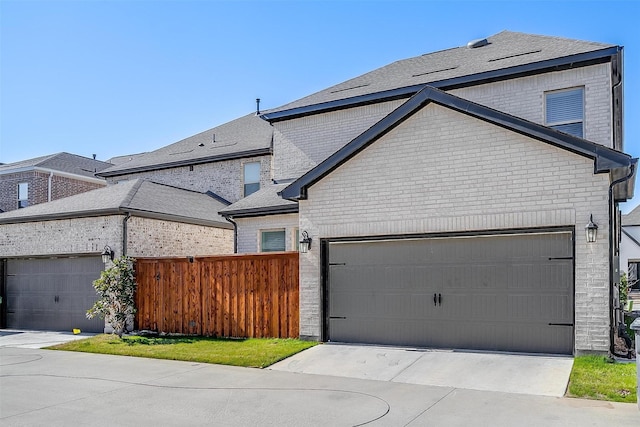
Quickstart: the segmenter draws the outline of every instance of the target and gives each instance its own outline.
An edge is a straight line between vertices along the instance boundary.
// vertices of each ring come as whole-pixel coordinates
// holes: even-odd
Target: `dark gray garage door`
[[[34,259],[7,259],[6,282],[7,328],[24,329],[70,331],[75,328],[88,332],[102,332],[104,328],[104,319],[86,319],[86,312],[96,300],[96,294],[91,282],[99,277],[101,271],[104,267],[100,257],[76,257],[78,258]]]
[[[354,342],[451,348],[572,354],[573,350],[573,319],[574,315],[573,254],[572,233],[529,234],[355,242],[334,242],[329,245],[328,317],[328,340],[340,342]]]

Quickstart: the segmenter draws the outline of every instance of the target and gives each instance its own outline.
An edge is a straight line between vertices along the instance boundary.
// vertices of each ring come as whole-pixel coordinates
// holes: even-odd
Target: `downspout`
[[[237,223],[229,217],[224,215],[223,216],[224,218],[233,225],[234,229],[234,254],[238,253],[238,249],[237,236],[238,234],[237,229],[238,231]]]
[[[53,172],[54,171],[50,172],[48,179],[48,201],[49,203],[52,199],[52,184]]]
[[[614,257],[613,250],[615,246],[615,241],[614,241],[616,233],[614,229],[614,217],[617,216],[615,210],[615,204],[613,196],[613,187],[618,184],[628,181],[634,175],[635,165],[632,161],[629,167],[629,174],[610,183],[608,195],[609,199],[609,263],[610,269],[609,273],[610,278],[609,295],[610,319],[610,347],[609,351],[611,355],[615,354],[615,316],[616,310],[613,306],[614,302]]]
[[[128,239],[127,237],[128,233],[128,229],[127,225],[129,218],[130,220],[131,214],[127,212],[123,220],[122,227],[122,231],[123,235],[122,240],[122,256],[126,256],[127,254],[127,249]]]

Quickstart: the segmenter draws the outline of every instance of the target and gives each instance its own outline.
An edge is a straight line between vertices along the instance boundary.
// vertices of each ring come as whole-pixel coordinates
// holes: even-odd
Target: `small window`
[[[570,89],[545,93],[545,121],[546,125],[554,129],[579,137],[584,137],[584,131],[583,127],[584,117],[584,88]]]
[[[19,183],[18,186],[18,208],[24,208],[28,206],[28,183]]]
[[[266,252],[285,251],[285,230],[278,230],[274,231],[261,231],[261,252]]]
[[[300,237],[299,228],[295,228],[294,231],[294,240],[293,245],[292,245],[295,251],[299,251]]]
[[[244,197],[245,197],[259,190],[260,188],[260,162],[254,162],[252,163],[248,163],[244,165]]]

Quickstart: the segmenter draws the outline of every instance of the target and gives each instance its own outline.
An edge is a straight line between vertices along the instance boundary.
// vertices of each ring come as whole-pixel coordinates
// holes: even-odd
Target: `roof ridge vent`
[[[485,46],[489,44],[488,40],[485,38],[481,39],[478,39],[472,40],[467,43],[467,48],[473,49]]]

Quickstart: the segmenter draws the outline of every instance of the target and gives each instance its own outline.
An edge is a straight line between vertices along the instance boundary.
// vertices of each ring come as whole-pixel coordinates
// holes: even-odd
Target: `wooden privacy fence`
[[[299,334],[298,252],[292,253],[280,253],[187,258],[140,258],[136,260],[136,277],[138,286],[136,293],[136,325],[138,329],[169,333],[226,337],[258,337],[297,338]]]

